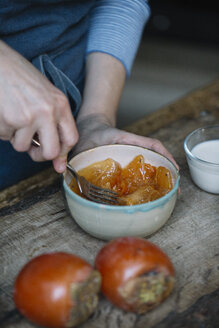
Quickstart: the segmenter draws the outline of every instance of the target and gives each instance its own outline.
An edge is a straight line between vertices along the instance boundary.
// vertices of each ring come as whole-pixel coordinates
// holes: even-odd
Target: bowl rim
[[[155,151],[145,147],[136,145],[122,144],[112,144],[108,145],[103,145],[99,146],[83,151],[84,152],[93,150],[97,148],[109,146],[131,146],[145,149],[154,153],[155,153],[169,161],[175,170],[176,178],[175,184],[173,188],[166,194],[163,196],[153,201],[148,202],[140,204],[130,205],[108,205],[100,203],[97,203],[84,198],[78,195],[70,189],[64,178],[64,174],[62,174],[63,181],[63,185],[65,190],[70,196],[74,198],[82,204],[80,205],[90,205],[93,207],[99,208],[103,208],[107,210],[124,212],[124,210],[128,212],[133,212],[136,210],[141,211],[141,210],[145,212],[157,207],[163,206],[177,191],[179,187],[180,176],[179,171],[172,161],[171,162],[168,158],[161,154]],[[76,156],[82,153],[82,152],[76,155]]]
[[[219,128],[219,124],[215,124],[217,125],[209,125],[198,128],[194,130],[186,136],[185,140],[184,141],[184,149],[186,154],[189,158],[194,160],[205,165],[209,165],[216,168],[219,166],[219,164],[210,162],[207,161],[199,158],[192,153],[189,149],[187,145],[190,138],[199,131],[205,129]],[[214,140],[216,139],[211,139]]]

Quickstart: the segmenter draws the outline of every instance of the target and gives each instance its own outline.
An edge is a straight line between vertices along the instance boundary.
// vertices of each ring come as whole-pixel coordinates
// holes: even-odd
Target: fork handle
[[[66,165],[67,168],[72,174],[75,178],[79,188],[80,191],[83,195],[83,193],[79,179],[77,172],[76,172],[72,166],[68,163]]]
[[[66,164],[68,170],[73,174],[75,178],[77,178],[77,174],[73,167],[68,163],[67,162],[67,166]]]
[[[36,138],[33,137],[32,140],[32,145],[36,147],[40,147],[40,143],[37,139],[36,141]]]
[[[74,176],[78,181],[78,179],[77,174],[75,170],[73,168],[68,162],[67,165],[66,165],[69,170]],[[36,147],[40,147],[41,146],[39,141],[35,139],[38,139],[34,137],[32,139],[32,145]]]
[[[78,180],[78,175],[77,173],[72,166],[71,166],[68,162],[66,166],[68,170],[72,173],[76,180],[79,187],[81,194],[82,192],[79,179]],[[37,139],[36,141],[36,138],[32,138],[32,145],[36,147],[40,147],[40,143]]]

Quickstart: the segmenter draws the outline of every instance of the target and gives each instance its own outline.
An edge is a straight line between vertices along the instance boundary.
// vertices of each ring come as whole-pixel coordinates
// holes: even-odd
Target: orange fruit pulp
[[[152,164],[145,163],[143,155],[138,155],[124,168],[117,162],[110,158],[92,164],[78,171],[78,174],[84,177],[93,184],[100,187],[112,190],[118,193],[123,205],[132,205],[144,203],[158,199],[170,191],[173,187],[172,179],[170,171],[166,168],[162,166],[157,167],[150,165]],[[81,195],[74,178],[73,179],[70,184],[70,188],[79,195]]]

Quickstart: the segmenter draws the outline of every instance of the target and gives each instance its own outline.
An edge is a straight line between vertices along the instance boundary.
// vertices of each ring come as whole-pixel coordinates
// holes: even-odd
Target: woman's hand
[[[80,152],[97,146],[109,144],[125,144],[136,145],[144,147],[155,151],[163,155],[173,162],[176,167],[179,168],[173,157],[160,141],[156,139],[137,135],[129,132],[123,131],[111,126],[107,119],[104,115],[91,115],[81,120],[80,119],[77,123],[79,134],[79,141],[73,151],[71,155],[75,155]]]
[[[168,158],[178,167],[173,157],[159,140],[137,135],[120,130],[115,127],[116,123],[116,114],[121,95],[125,82],[125,70],[123,66],[118,60],[111,56],[103,53],[91,53],[87,59],[86,80],[83,101],[77,119],[77,126],[79,134],[79,141],[73,150],[70,156],[74,155],[84,150],[92,148],[96,146],[110,144],[128,144],[137,145],[154,150],[155,151],[162,154]]]
[[[78,134],[68,101],[65,95],[59,90],[29,62],[23,57],[4,43],[0,41],[0,97],[1,101],[0,106],[0,139],[10,141],[14,149],[21,152],[27,151],[32,159],[36,161],[53,160],[53,164],[56,171],[60,173],[65,171],[67,154],[71,148],[75,145],[78,140]],[[31,145],[32,139],[37,132],[41,146],[37,148]]]

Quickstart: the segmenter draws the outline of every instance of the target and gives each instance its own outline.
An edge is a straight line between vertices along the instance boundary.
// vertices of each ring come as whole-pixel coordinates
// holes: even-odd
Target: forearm
[[[125,68],[127,77],[129,77],[134,59],[139,45],[144,27],[150,16],[150,9],[146,0],[98,0],[91,14],[86,53],[87,54],[97,51],[107,53],[113,56],[117,59],[121,61]]]
[[[112,56],[104,53],[97,52],[93,52],[87,56],[86,69],[86,77],[85,86],[82,105],[77,119],[78,122],[90,115],[100,115],[102,118],[104,123],[110,124],[111,126],[115,126],[116,122],[116,115],[119,103],[124,86],[126,77],[126,72],[124,67],[122,63],[118,60]]]

